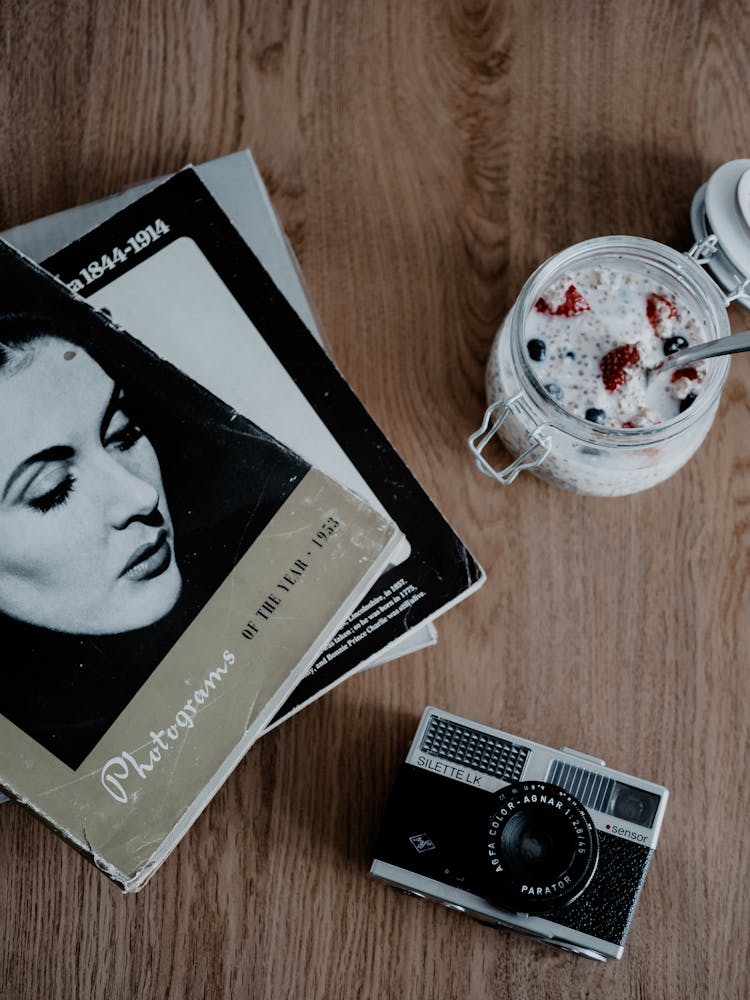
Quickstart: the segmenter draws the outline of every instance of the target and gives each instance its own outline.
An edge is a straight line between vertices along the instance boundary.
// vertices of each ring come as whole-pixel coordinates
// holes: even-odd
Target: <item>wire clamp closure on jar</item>
[[[690,250],[687,252],[687,256],[691,257],[697,264],[702,265],[708,262],[718,251],[718,237],[713,234],[709,234],[694,243]]]
[[[485,475],[504,485],[510,485],[521,471],[538,468],[549,454],[552,445],[551,440],[542,434],[545,425],[538,425],[529,436],[532,442],[517,458],[502,470],[495,470],[482,455],[482,451],[499,429],[510,413],[516,411],[524,393],[519,392],[507,400],[499,399],[487,408],[480,428],[468,438],[468,445],[474,457],[477,468]]]
[[[737,301],[743,304],[743,300],[747,298],[750,294],[750,276],[744,279],[725,295],[725,300],[727,307],[733,302]]]
[[[686,255],[702,266],[707,265],[720,250],[718,237],[714,234],[710,234],[693,243],[693,245]],[[721,288],[727,308],[733,301],[738,301],[742,304],[742,300],[750,295],[750,275],[739,281],[736,285],[728,290]]]

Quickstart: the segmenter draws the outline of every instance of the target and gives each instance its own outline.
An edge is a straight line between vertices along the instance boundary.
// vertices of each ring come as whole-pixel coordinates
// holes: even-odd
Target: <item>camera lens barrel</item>
[[[578,896],[588,885],[596,869],[599,848],[597,832],[585,807],[575,798],[559,786],[540,781],[514,782],[498,792],[485,829],[484,860],[486,897],[501,908],[522,913],[538,913],[564,906]]]

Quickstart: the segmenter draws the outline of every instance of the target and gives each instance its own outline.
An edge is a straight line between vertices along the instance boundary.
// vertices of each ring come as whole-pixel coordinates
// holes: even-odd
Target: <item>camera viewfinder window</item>
[[[660,799],[656,794],[616,781],[607,811],[613,816],[632,823],[648,828],[652,827]]]
[[[599,772],[590,771],[561,760],[553,760],[546,780],[561,787],[577,798],[586,807],[647,828],[652,828],[660,800],[659,796],[646,790],[622,783]]]

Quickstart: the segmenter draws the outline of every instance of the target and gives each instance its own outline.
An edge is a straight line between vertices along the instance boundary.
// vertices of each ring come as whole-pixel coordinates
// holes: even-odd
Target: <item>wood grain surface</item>
[[[749,708],[750,357],[736,357],[714,429],[691,464],[664,485],[630,498],[603,500],[570,495],[525,474],[506,490],[477,475],[464,444],[483,411],[483,370],[495,330],[532,268],[575,240],[610,233],[640,234],[687,250],[691,195],[721,162],[750,154],[750,8],[746,2],[400,0],[279,2],[4,0],[0,6],[0,228],[107,194],[140,179],[251,146],[297,254],[337,360],[371,411],[489,573],[484,589],[440,620],[438,646],[354,678],[259,742],[144,891],[125,898],[80,857],[14,804],[0,809],[0,995],[4,998],[305,998],[745,998],[750,988]],[[569,745],[605,758],[613,767],[667,784],[672,794],[664,828],[622,961],[599,965],[395,893],[367,878],[372,845],[391,780],[427,702],[551,745]],[[23,651],[3,650],[4,669],[23,668]],[[735,309],[733,329],[748,326],[748,314]]]

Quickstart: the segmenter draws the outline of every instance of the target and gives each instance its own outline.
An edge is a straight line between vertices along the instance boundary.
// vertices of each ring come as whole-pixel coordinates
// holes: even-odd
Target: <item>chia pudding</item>
[[[626,495],[655,485],[672,475],[695,453],[711,427],[729,368],[728,358],[716,358],[647,376],[674,351],[730,334],[725,301],[718,288],[693,259],[665,245],[635,237],[611,236],[578,243],[548,260],[528,279],[494,340],[487,367],[486,441],[496,434],[515,460],[500,471],[475,451],[478,468],[502,483],[510,483],[523,468],[568,490],[602,496]]]
[[[677,416],[695,402],[706,373],[705,362],[696,363],[648,380],[647,374],[677,350],[707,340],[704,324],[694,315],[687,304],[647,274],[635,273],[624,266],[608,265],[567,273],[548,287],[535,304],[526,322],[526,347],[534,375],[551,399],[574,415],[609,428],[633,428],[659,425]]]

